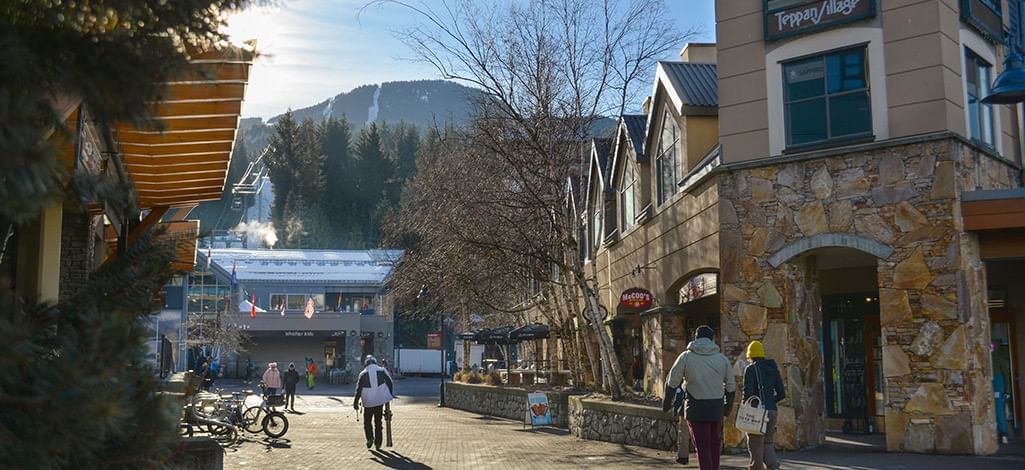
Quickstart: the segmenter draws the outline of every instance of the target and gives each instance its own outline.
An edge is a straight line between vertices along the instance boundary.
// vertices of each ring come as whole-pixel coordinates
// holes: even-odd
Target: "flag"
[[[342,294],[338,292],[338,296],[336,304],[336,311],[340,312],[343,311],[342,304]]]
[[[285,316],[286,307],[286,303],[284,299],[281,301],[280,312],[281,316]]]
[[[307,301],[304,313],[304,314],[309,320],[314,314],[314,302],[312,297],[309,297]]]
[[[251,294],[251,308],[250,315],[251,313],[251,318],[256,318],[257,308],[255,302],[255,294]]]
[[[236,274],[236,264],[233,260],[232,273],[231,271],[230,283],[230,287],[233,292],[236,289],[238,282]]]
[[[208,272],[211,266],[212,258],[212,251],[210,247],[208,247],[207,260],[207,268]]]

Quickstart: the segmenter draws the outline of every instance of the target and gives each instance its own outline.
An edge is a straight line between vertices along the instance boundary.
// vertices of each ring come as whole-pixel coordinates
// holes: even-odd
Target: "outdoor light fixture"
[[[1013,34],[1009,43],[1004,45],[1007,55],[1004,62],[1004,69],[993,82],[989,95],[983,98],[981,102],[987,104],[1015,104],[1025,101],[1025,65],[1020,54],[1013,45],[1017,42],[1017,34]]]
[[[380,338],[384,337],[384,333],[382,332],[378,332],[377,336]]]
[[[356,330],[350,330],[350,336],[356,336],[357,334]]]

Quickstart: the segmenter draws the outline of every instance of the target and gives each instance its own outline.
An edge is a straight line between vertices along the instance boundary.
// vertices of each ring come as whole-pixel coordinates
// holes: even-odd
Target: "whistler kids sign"
[[[621,294],[619,307],[626,309],[633,310],[645,310],[650,308],[653,303],[653,297],[651,293],[644,289],[635,287],[628,289]]]
[[[765,40],[773,40],[814,30],[826,28],[845,23],[875,16],[876,11],[875,0],[829,0],[807,1],[783,0],[765,0]]]

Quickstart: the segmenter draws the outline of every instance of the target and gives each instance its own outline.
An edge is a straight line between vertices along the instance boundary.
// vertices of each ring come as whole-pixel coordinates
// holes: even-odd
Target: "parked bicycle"
[[[270,438],[280,438],[287,432],[289,424],[285,414],[275,408],[284,405],[284,395],[268,395],[265,385],[261,383],[261,404],[247,408],[242,415],[242,422],[245,430],[254,433],[263,432]],[[246,390],[247,399],[253,392]]]
[[[231,446],[240,442],[242,425],[241,400],[240,396],[233,399],[226,399],[218,394],[200,392],[192,395],[184,406],[180,425],[182,434],[186,436],[193,436],[196,432],[208,434],[223,445]]]

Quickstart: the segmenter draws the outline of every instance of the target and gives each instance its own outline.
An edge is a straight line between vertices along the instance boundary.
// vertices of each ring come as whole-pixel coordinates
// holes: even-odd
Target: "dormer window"
[[[660,138],[659,151],[656,161],[656,181],[657,203],[660,207],[676,193],[678,177],[678,159],[679,127],[670,112],[666,111],[662,120],[662,130]]]
[[[624,164],[624,171],[622,183],[622,188],[619,195],[620,203],[620,221],[621,233],[624,233],[635,224],[637,209],[636,205],[637,197],[636,193],[637,189],[637,176],[635,168],[629,161]]]

